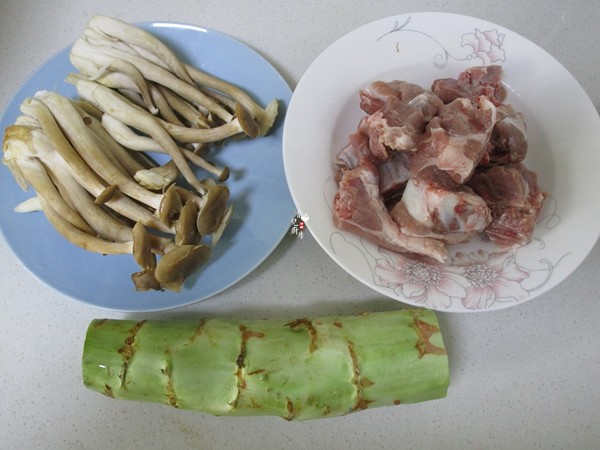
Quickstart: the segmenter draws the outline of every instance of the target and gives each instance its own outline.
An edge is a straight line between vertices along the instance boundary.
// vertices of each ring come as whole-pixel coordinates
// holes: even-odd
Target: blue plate
[[[136,292],[129,275],[140,269],[130,255],[97,255],[74,246],[60,236],[41,213],[18,214],[13,207],[34,194],[21,190],[6,167],[0,164],[0,229],[11,249],[33,275],[44,283],[66,295],[87,304],[112,310],[135,312],[164,310],[183,306],[208,298],[238,282],[265,260],[289,230],[295,208],[288,189],[283,167],[282,154],[283,117],[291,97],[291,89],[277,71],[262,56],[238,41],[218,32],[194,26],[179,24],[154,22],[137,24],[164,41],[183,61],[240,86],[264,107],[275,97],[280,101],[278,118],[269,135],[254,140],[246,139],[228,143],[211,153],[211,158],[216,164],[229,166],[232,174],[227,182],[235,208],[231,223],[214,251],[209,264],[196,274],[187,279],[181,292]],[[63,81],[67,74],[75,71],[68,59],[70,47],[63,50],[42,65],[21,87],[2,115],[0,131],[14,123],[23,100],[39,90],[52,90],[69,97],[76,97],[75,88]]]

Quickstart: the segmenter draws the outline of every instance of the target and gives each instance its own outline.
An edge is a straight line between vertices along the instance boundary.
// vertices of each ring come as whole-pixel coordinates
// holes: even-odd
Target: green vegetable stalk
[[[90,389],[114,398],[164,403],[178,408],[195,410],[216,415],[276,415],[292,421],[342,415],[369,408],[417,402],[446,397],[449,380],[448,359],[436,317],[432,311],[411,309],[389,312],[367,313],[354,316],[307,318],[295,320],[256,320],[238,321],[214,318],[195,321],[159,321],[93,320],[88,329],[82,359],[84,384]]]

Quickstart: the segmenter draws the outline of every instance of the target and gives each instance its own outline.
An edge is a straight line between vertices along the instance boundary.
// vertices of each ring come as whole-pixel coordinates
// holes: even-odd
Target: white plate
[[[82,302],[107,309],[123,311],[154,311],[179,307],[210,297],[239,281],[253,270],[269,255],[288,232],[295,209],[287,186],[282,159],[282,123],[291,95],[290,88],[274,67],[252,49],[222,33],[198,27],[181,24],[155,22],[138,24],[165,42],[186,62],[239,85],[264,106],[274,98],[281,100],[278,119],[268,136],[253,140],[241,140],[226,145],[211,157],[219,165],[228,165],[233,173],[226,183],[231,192],[231,199],[235,204],[235,212],[231,222],[214,252],[208,265],[186,281],[181,292],[136,292],[130,278],[131,274],[139,269],[130,255],[101,256],[84,251],[65,241],[51,226],[42,214],[18,214],[13,211],[14,206],[32,195],[20,189],[5,166],[0,164],[0,229],[12,250],[34,276],[55,289]],[[0,131],[14,122],[23,99],[42,89],[56,91],[70,97],[76,97],[75,89],[64,81],[65,76],[74,70],[67,58],[70,48],[66,48],[43,64],[22,86],[7,107],[0,122]]]
[[[342,37],[323,52],[306,71],[292,97],[284,129],[284,164],[289,187],[299,212],[305,216],[308,229],[327,253],[343,268],[358,280],[380,293],[405,303],[441,311],[468,312],[499,309],[515,305],[541,295],[565,279],[585,259],[599,237],[600,211],[595,207],[600,186],[597,170],[600,165],[600,119],[591,101],[572,75],[548,53],[521,36],[501,26],[475,18],[443,13],[414,13],[382,19],[359,28]],[[517,250],[503,251],[478,239],[466,244],[451,246],[449,263],[444,266],[425,265],[378,247],[352,234],[335,228],[332,219],[332,202],[337,187],[333,177],[333,161],[364,114],[358,107],[358,90],[373,81],[399,79],[429,87],[434,79],[455,76],[472,65],[502,64],[509,93],[507,101],[524,114],[527,125],[530,149],[524,164],[538,173],[540,186],[550,193],[530,244]]]

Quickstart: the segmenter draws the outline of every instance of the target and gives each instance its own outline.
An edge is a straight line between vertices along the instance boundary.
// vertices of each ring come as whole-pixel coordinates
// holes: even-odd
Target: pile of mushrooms
[[[79,73],[68,74],[67,81],[75,85],[79,98],[70,99],[56,93],[41,90],[21,103],[21,116],[4,131],[3,160],[22,189],[33,188],[36,196],[15,208],[19,212],[42,210],[51,224],[69,241],[87,250],[102,254],[132,254],[142,270],[130,275],[137,290],[181,290],[184,280],[207,263],[232,216],[233,208],[227,186],[229,168],[216,166],[202,156],[210,145],[232,138],[265,136],[277,116],[278,103],[276,98],[264,109],[240,88],[181,62],[160,40],[138,27],[110,17],[95,15],[71,49],[70,60]],[[152,152],[168,154],[169,162],[158,166],[151,157]]]

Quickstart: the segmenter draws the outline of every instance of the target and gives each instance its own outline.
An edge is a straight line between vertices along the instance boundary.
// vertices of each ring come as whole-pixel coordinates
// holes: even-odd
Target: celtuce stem
[[[153,402],[219,416],[277,416],[289,420],[304,420],[340,416],[373,408],[407,404],[446,397],[449,381],[448,358],[437,318],[431,310],[406,309],[351,316],[306,317],[298,319],[234,320],[223,318],[207,318],[199,320],[151,320],[143,321],[100,319],[91,322],[87,331],[82,360],[83,381],[86,387],[114,399]]]

